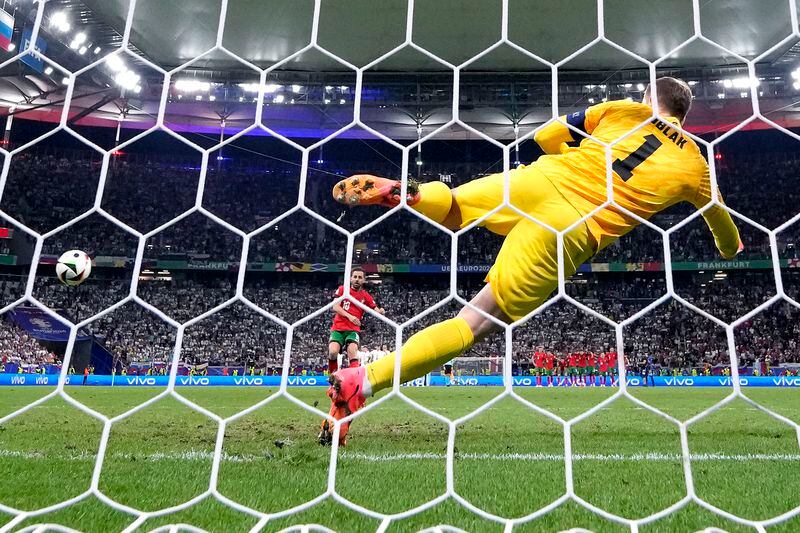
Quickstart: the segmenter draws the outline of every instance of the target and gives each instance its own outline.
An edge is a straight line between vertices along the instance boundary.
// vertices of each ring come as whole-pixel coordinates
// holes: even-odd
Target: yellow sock
[[[436,181],[422,184],[419,186],[420,196],[420,201],[411,207],[415,210],[423,214],[436,222],[441,223],[445,220],[451,208],[452,200],[452,193],[450,188],[446,184]]]
[[[404,382],[424,375],[447,361],[469,349],[474,341],[474,336],[466,321],[461,318],[453,318],[431,326],[411,336],[402,347],[400,381]],[[394,373],[395,360],[396,354],[392,353],[366,366],[366,374],[373,394],[382,389],[391,386]]]

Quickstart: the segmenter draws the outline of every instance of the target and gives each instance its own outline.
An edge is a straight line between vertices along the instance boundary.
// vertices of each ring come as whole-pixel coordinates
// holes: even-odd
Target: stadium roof
[[[111,71],[102,64],[77,78],[70,114],[82,124],[115,126],[120,112],[125,114],[125,127],[146,128],[153,124],[161,93],[160,74],[136,59],[141,57],[169,71],[214,48],[220,7],[219,0],[176,2],[140,0],[133,15],[127,66],[139,76],[138,91],[121,91]],[[670,54],[658,67],[693,81],[698,104],[692,125],[697,132],[729,127],[749,115],[749,100],[741,97],[742,87],[732,82],[748,74],[742,60],[701,39],[675,52],[669,53],[693,35],[692,1],[606,0],[603,21],[607,38],[651,61]],[[728,1],[701,2],[700,19],[703,36],[748,59],[759,58],[757,72],[775,120],[787,126],[796,125],[793,101],[798,93],[790,76],[797,53],[786,0]],[[460,109],[465,121],[495,138],[513,138],[515,122],[522,133],[551,116],[550,66],[503,45],[462,71]],[[363,120],[395,139],[416,139],[418,123],[425,134],[450,119],[452,76],[445,66],[407,47],[364,73]],[[269,73],[265,122],[286,135],[314,137],[337,130],[351,120],[355,74],[344,65],[317,51],[309,51]],[[175,130],[219,132],[222,117],[229,134],[254,122],[254,92],[243,87],[258,85],[258,73],[220,51],[207,54],[174,77],[209,84],[210,89],[182,91],[172,86],[166,120]],[[222,43],[230,51],[261,68],[270,67],[310,43],[313,0],[230,0]],[[73,72],[119,48],[124,31],[129,0],[52,0],[47,4],[41,34],[48,44],[46,55]],[[402,44],[406,30],[407,0],[382,0],[377,10],[374,0],[325,0],[320,12],[319,45],[359,67]],[[416,0],[413,16],[413,42],[455,65],[462,63],[500,40],[501,0]],[[509,40],[551,62],[560,61],[597,37],[598,15],[595,0],[509,0]],[[641,97],[640,85],[649,79],[645,65],[611,46],[599,43],[559,67],[559,110],[563,112],[608,98]],[[65,95],[61,72],[37,72],[17,62],[0,69],[0,101],[37,120],[57,120]],[[35,6],[19,1],[15,34],[17,40],[25,20],[29,26]],[[56,13],[63,13],[72,28],[64,33],[51,23]],[[87,36],[87,51],[69,46],[79,30]],[[457,127],[445,135],[464,137]]]

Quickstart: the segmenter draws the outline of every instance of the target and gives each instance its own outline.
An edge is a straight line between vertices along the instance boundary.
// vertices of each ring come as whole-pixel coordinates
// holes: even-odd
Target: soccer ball
[[[87,279],[90,274],[92,265],[91,259],[85,252],[78,250],[71,250],[62,254],[59,258],[56,267],[56,273],[59,280],[66,285],[71,286],[77,286]]]

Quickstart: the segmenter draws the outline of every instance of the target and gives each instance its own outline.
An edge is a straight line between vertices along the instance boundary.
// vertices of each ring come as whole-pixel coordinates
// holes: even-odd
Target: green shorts
[[[592,366],[587,366],[586,369],[586,373],[589,375],[595,375],[596,373],[596,367]]]
[[[570,366],[567,370],[567,375],[574,376],[578,375],[578,367],[574,366]]]
[[[356,345],[360,345],[360,340],[359,333],[355,331],[339,331],[331,330],[330,335],[329,342],[334,342],[338,343],[341,347],[345,347],[350,343],[355,343]]]

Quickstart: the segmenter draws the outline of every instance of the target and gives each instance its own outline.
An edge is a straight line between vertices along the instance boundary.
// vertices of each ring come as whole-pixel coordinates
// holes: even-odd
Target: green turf
[[[522,518],[565,494],[566,480],[563,427],[511,397],[505,397],[483,412],[459,424],[455,436],[454,487],[461,497],[483,510],[507,518]],[[627,518],[643,518],[679,501],[686,493],[678,427],[623,397],[573,425],[571,436],[575,493],[591,503]],[[690,451],[705,458],[691,462],[696,493],[714,505],[749,519],[765,519],[800,506],[800,448],[795,430],[738,399],[687,428]],[[207,491],[219,424],[169,396],[112,425],[99,488],[112,499],[147,512],[178,504]],[[349,446],[340,452],[336,474],[336,492],[357,504],[382,513],[401,513],[446,493],[447,424],[413,409],[398,398],[393,398],[355,420]],[[274,513],[303,504],[326,492],[331,451],[316,444],[318,416],[284,398],[278,398],[227,425],[217,487],[222,495],[264,513]],[[60,399],[56,397],[0,426],[0,503],[31,511],[81,494],[89,488],[103,424]],[[23,521],[17,528],[50,521],[88,532],[118,531],[136,519],[91,497],[71,507]],[[212,531],[247,531],[259,520],[209,498],[185,510],[144,521],[141,532],[169,523],[187,523]],[[447,523],[468,531],[503,531],[503,525],[469,511],[451,498],[411,517],[390,520],[387,531],[413,531]],[[296,514],[269,520],[263,531],[276,531],[295,524],[318,523],[339,531],[373,531],[382,523],[328,499]],[[466,416],[503,391],[493,388],[408,388],[408,396],[452,421]],[[728,389],[658,389],[634,389],[633,395],[682,421],[690,418],[726,396]],[[608,398],[616,389],[518,389],[516,394],[568,421]],[[181,395],[224,418],[270,397],[275,388],[179,388]],[[604,533],[627,530],[570,502],[518,527],[514,531],[553,531],[581,527]],[[115,417],[164,389],[68,388],[71,396],[100,412]],[[732,532],[751,530],[692,505],[639,529],[644,532],[692,531],[714,526]],[[748,396],[792,420],[800,422],[800,391],[787,389],[747,390]],[[1,388],[0,412],[7,413],[42,396],[42,389]],[[322,388],[292,389],[291,393],[305,404],[326,407]],[[800,525],[796,519],[767,531],[792,531]],[[0,525],[13,517],[0,513]]]

